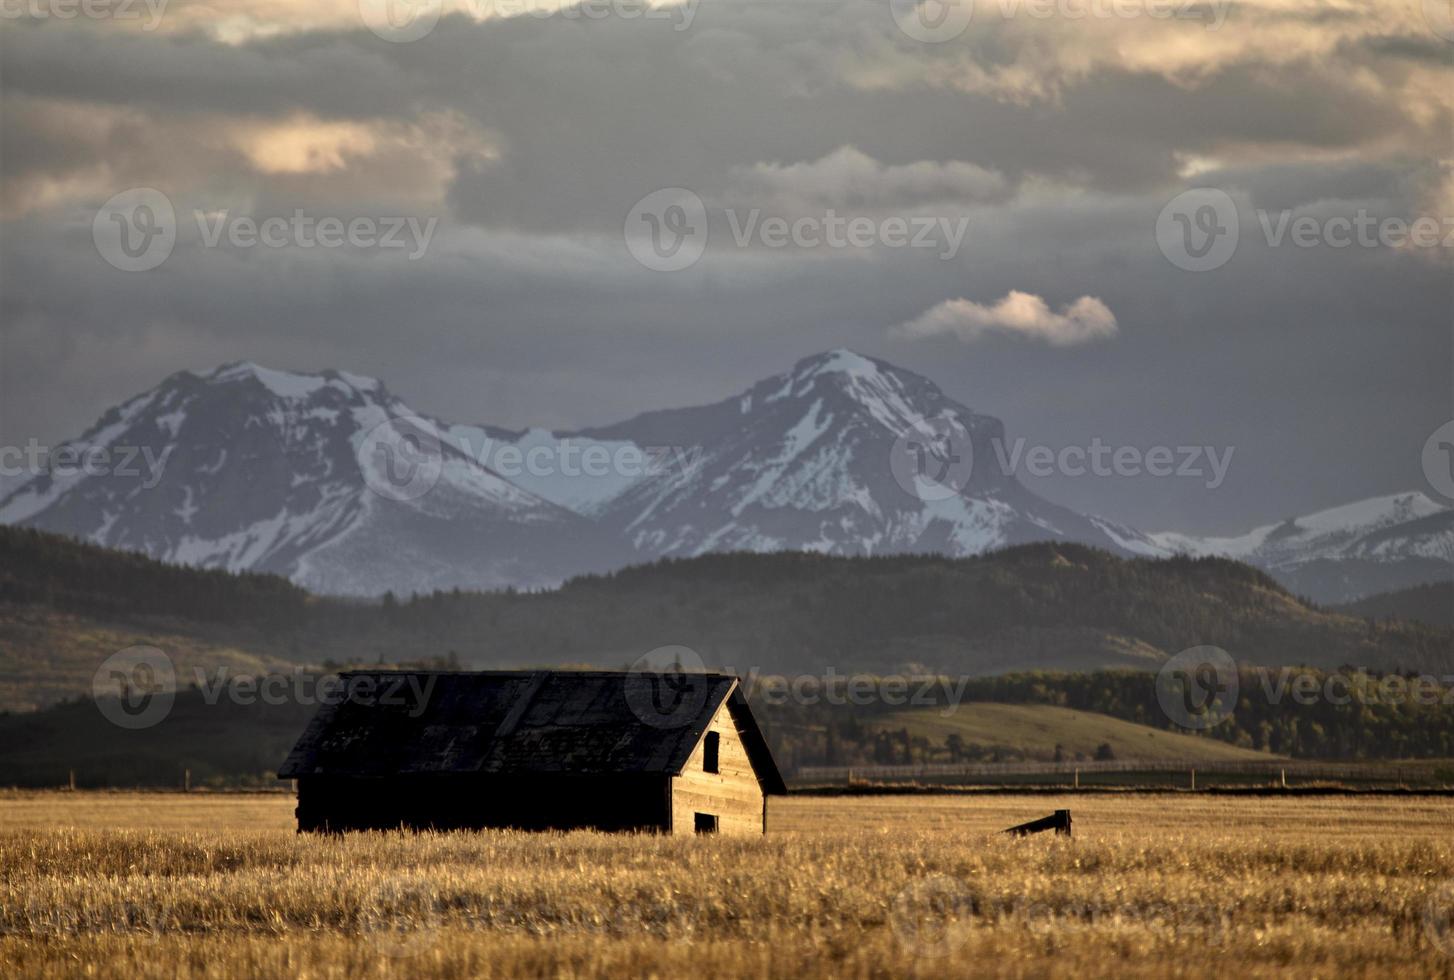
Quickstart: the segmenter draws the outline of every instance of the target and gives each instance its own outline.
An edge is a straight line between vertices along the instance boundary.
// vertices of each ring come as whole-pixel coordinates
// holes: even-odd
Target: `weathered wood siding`
[[[704,738],[696,747],[679,776],[671,778],[671,812],[673,833],[695,833],[694,815],[699,812],[715,815],[718,819],[718,832],[726,834],[761,834],[765,832],[764,797],[728,705],[724,702],[716,712],[706,731],[719,733],[719,773],[704,772]]]

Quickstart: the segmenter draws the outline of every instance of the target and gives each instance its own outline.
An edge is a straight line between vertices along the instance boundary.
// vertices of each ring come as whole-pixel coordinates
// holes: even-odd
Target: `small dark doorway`
[[[719,773],[720,734],[716,732],[708,732],[705,737],[704,744],[704,771],[710,773]]]
[[[694,815],[694,828],[696,833],[718,833],[718,816],[711,814],[696,812]]]

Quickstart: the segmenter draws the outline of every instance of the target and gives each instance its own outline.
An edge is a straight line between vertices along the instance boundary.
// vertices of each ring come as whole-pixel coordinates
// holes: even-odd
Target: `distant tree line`
[[[932,686],[933,705],[921,709],[939,714],[957,703],[957,710],[971,711],[975,702],[1050,705],[1101,714],[1158,729],[1211,738],[1243,747],[1303,759],[1346,761],[1454,757],[1454,689],[1447,678],[1379,673],[1348,669],[1334,671],[1245,668],[1238,672],[1238,700],[1226,719],[1202,732],[1189,732],[1177,726],[1160,707],[1153,673],[1125,671],[1078,673],[1028,672],[969,680],[960,701],[950,702],[942,685]],[[874,701],[853,705],[765,702],[760,695],[754,700],[776,754],[791,768],[806,765],[867,765],[1013,761],[1069,759],[1063,748],[1036,753],[1009,744],[972,744],[953,732],[937,740],[911,733],[899,720],[903,707]],[[1109,744],[1081,757],[1107,758]]]
[[[279,576],[177,566],[158,561],[138,553],[101,548],[67,537],[26,528],[0,526],[0,603],[37,605],[64,611],[106,616],[169,616],[202,622],[266,624],[280,627],[302,624],[310,599],[309,593]]]

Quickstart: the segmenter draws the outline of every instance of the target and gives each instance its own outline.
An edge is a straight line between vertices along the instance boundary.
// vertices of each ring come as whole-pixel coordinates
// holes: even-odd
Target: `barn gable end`
[[[747,749],[753,734],[744,731],[741,710],[735,711],[729,698],[718,707],[679,774],[672,777],[670,782],[672,831],[676,833],[695,832],[708,829],[701,823],[710,823],[711,831],[727,834],[760,834],[766,831],[766,803],[764,787]],[[709,741],[715,738],[715,772],[708,765]]]

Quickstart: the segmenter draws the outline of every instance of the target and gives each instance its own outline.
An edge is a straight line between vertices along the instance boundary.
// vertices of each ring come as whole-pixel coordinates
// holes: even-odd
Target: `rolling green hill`
[[[1419,622],[1438,627],[1454,627],[1454,582],[1438,582],[1370,596],[1352,603],[1334,607],[1334,611],[1353,616],[1378,619],[1394,618]]]
[[[1109,747],[1116,760],[1209,762],[1268,761],[1279,756],[1211,739],[1148,727],[1101,714],[1050,705],[969,702],[951,710],[935,708],[895,712],[875,719],[868,727],[884,731],[907,730],[910,735],[941,743],[956,735],[963,743],[1002,749],[1019,754],[1050,757],[1059,749],[1065,758],[1093,758],[1103,745]]]

